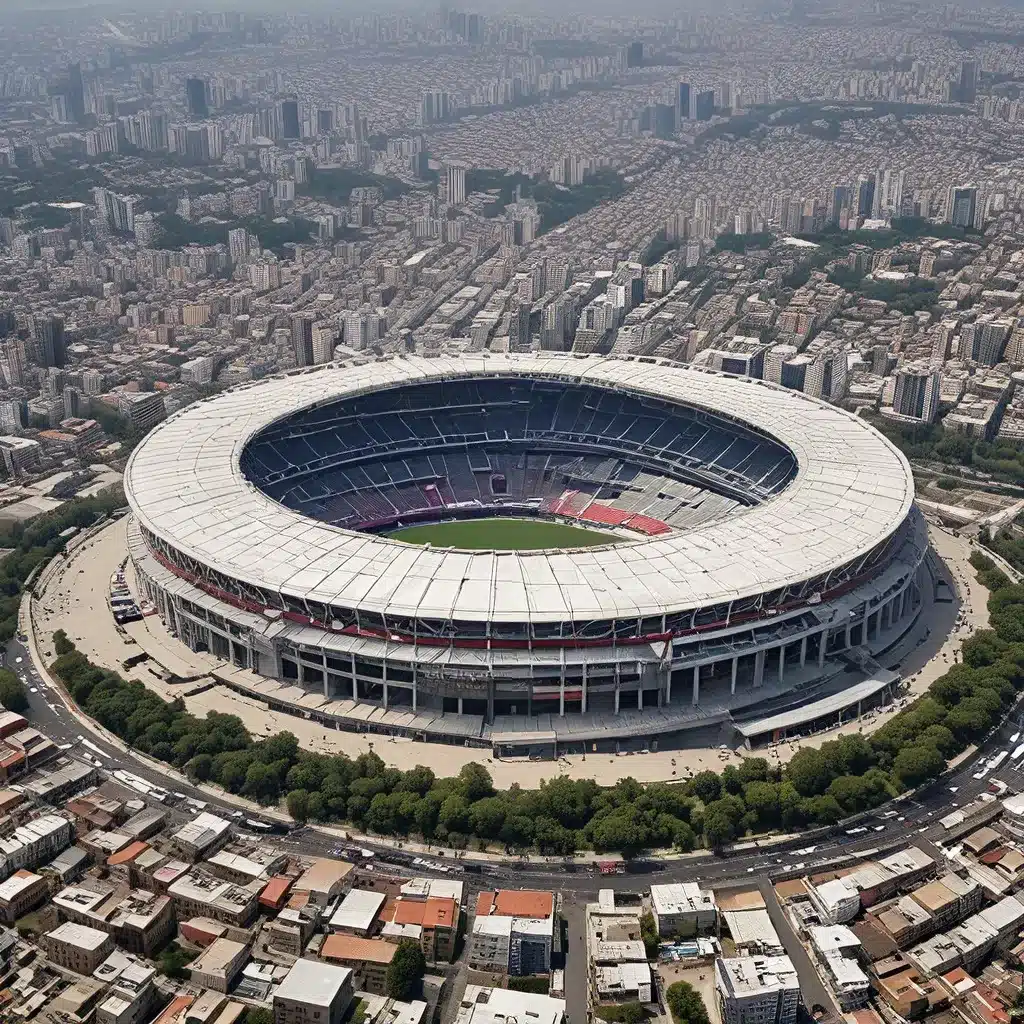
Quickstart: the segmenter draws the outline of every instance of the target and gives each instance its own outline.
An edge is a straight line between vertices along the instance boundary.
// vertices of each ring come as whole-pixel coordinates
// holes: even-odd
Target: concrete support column
[[[352,694],[352,700],[358,700],[358,683],[354,671],[351,678]],[[461,705],[460,707],[460,714],[461,712]]]
[[[766,657],[766,650],[758,650],[755,655],[753,686],[756,688],[762,687],[763,683],[764,670]]]
[[[818,663],[819,670],[823,668],[828,645],[829,633],[828,627],[818,634],[819,642]]]
[[[588,675],[586,662],[584,662],[582,669],[582,681],[581,704],[581,713],[586,713],[588,705]]]
[[[643,687],[642,680],[638,682],[637,689],[637,709],[642,711],[643,705]]]
[[[616,681],[614,696],[614,712],[617,716],[620,711],[620,690],[618,681]]]
[[[802,669],[805,666],[806,660],[808,641],[807,635],[801,639],[800,646],[799,664]]]
[[[731,665],[731,678],[730,693],[735,695],[737,681],[738,665],[738,657],[733,657]]]
[[[457,711],[459,715],[463,714],[463,706],[464,698],[460,696],[457,699]]]
[[[414,665],[413,670],[412,693],[412,710],[417,712],[418,694],[418,687],[417,683],[416,670]]]
[[[851,625],[848,623],[845,628],[845,649],[849,649],[851,645]]]
[[[389,698],[389,688],[386,681],[382,683],[383,701],[382,705],[385,710],[388,708]]]
[[[778,659],[778,678],[780,683],[784,682],[785,668],[785,660],[786,644],[782,644],[779,648]]]
[[[487,720],[488,724],[492,724],[494,720],[495,684],[494,679],[489,679],[487,685]]]
[[[672,673],[670,668],[666,673],[665,698],[665,705],[670,707],[672,696]]]
[[[700,681],[700,666],[694,666],[693,674],[692,695],[692,704],[696,706],[699,704]]]
[[[565,683],[564,672],[560,679],[559,706],[559,716],[564,718],[565,712]]]

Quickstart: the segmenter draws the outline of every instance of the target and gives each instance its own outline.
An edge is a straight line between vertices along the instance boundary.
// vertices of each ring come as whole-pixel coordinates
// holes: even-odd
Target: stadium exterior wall
[[[529,746],[532,735],[578,740],[652,737],[711,726],[754,711],[804,701],[901,636],[918,615],[929,579],[925,563],[928,544],[924,520],[912,503],[872,552],[858,560],[862,571],[836,572],[836,583],[807,594],[794,585],[788,600],[760,610],[757,615],[721,615],[718,605],[690,611],[690,629],[665,630],[665,617],[649,631],[600,640],[545,641],[535,637],[503,639],[500,629],[473,642],[327,627],[289,609],[285,600],[270,608],[261,592],[244,581],[228,592],[199,560],[186,562],[166,539],[149,528],[143,503],[129,485],[129,495],[138,513],[129,530],[130,551],[142,587],[173,634],[192,649],[209,651],[234,667],[233,684],[265,697],[262,681],[279,680],[284,703],[331,724],[451,742],[492,742],[497,748]]]

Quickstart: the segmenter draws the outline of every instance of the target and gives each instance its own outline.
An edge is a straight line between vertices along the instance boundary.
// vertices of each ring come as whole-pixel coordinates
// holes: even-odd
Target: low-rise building
[[[672,883],[651,886],[652,911],[659,935],[666,938],[674,936],[689,937],[712,933],[717,930],[718,918],[714,895],[711,891],[702,890],[697,883]]]
[[[296,957],[301,956],[315,931],[318,918],[315,907],[290,908],[286,906],[267,927],[267,933],[270,945],[275,949]]]
[[[716,961],[716,989],[723,1024],[795,1024],[800,1006],[800,987],[795,967],[788,956],[721,958]]]
[[[306,892],[310,902],[320,907],[324,907],[336,897],[346,891],[351,883],[349,878],[354,866],[347,862],[326,858],[316,858],[297,880],[293,888],[295,892]]]
[[[91,975],[113,949],[113,943],[109,935],[102,931],[72,922],[66,922],[42,937],[42,944],[49,960],[58,966],[82,975]]]
[[[499,890],[479,894],[469,940],[469,963],[473,969],[506,972],[513,975],[547,974],[551,968],[551,953],[555,923],[554,894],[547,891],[523,890]]]
[[[48,886],[45,877],[22,869],[0,884],[0,922],[7,925],[13,925],[18,919],[37,907],[44,901],[48,893]]]
[[[330,931],[348,935],[369,937],[375,929],[379,913],[386,900],[385,894],[358,889],[352,889],[344,897],[330,920]]]
[[[565,1016],[565,1001],[545,995],[472,985],[467,985],[456,1014],[454,1024],[506,1024],[509,1020],[528,1021],[532,1024],[562,1024]]]
[[[247,945],[224,938],[218,938],[203,950],[199,956],[189,965],[190,978],[195,983],[216,992],[227,993],[249,958],[249,949]]]
[[[340,1024],[353,996],[353,973],[351,969],[313,960],[298,959],[273,995],[274,1024]]]
[[[200,916],[206,916],[237,927],[247,927],[255,919],[258,908],[258,898],[262,885],[258,882],[245,887],[232,884],[199,872],[194,872],[178,879],[168,886],[167,891],[173,902],[178,919]]]
[[[230,838],[230,824],[227,820],[205,811],[173,834],[172,841],[183,856],[194,862],[204,856],[208,856],[225,844]]]
[[[817,912],[820,920],[825,924],[843,924],[853,919],[859,911],[861,905],[860,894],[857,888],[845,878],[836,878],[817,884],[805,881],[805,887],[811,903]]]
[[[387,970],[397,950],[397,946],[385,940],[364,938],[348,934],[335,933],[327,936],[322,944],[319,955],[323,960],[352,970],[354,988],[358,991],[364,991],[379,995],[385,994]]]
[[[812,951],[824,977],[842,1010],[849,1011],[866,1004],[870,996],[870,981],[858,962],[861,951],[861,942],[848,926],[813,926],[808,932]]]

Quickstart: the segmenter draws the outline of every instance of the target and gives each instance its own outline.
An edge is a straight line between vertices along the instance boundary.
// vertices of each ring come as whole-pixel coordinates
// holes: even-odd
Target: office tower
[[[99,371],[94,369],[90,369],[83,372],[82,377],[82,389],[86,395],[97,395],[102,393],[103,389],[103,374]]]
[[[301,367],[312,365],[314,361],[313,346],[313,317],[308,314],[294,314],[291,319],[292,345],[296,366]]]
[[[857,213],[859,217],[870,217],[874,203],[875,187],[875,179],[863,175],[859,177],[857,187]]]
[[[69,65],[68,71],[69,84],[68,99],[68,111],[72,120],[78,123],[84,122],[85,116],[85,108],[84,85],[80,62]]]
[[[323,134],[330,133],[334,127],[334,112],[330,109],[317,109],[317,134]]]
[[[690,118],[690,105],[691,87],[689,83],[680,81],[678,84],[678,96],[677,103],[679,120],[685,120]]]
[[[208,108],[206,96],[206,83],[204,79],[196,78],[187,78],[185,83],[186,89],[186,101],[189,117],[204,118],[208,116]]]
[[[833,190],[832,202],[829,217],[830,223],[837,225],[839,224],[842,211],[851,207],[853,198],[853,190],[848,186],[836,186]]]
[[[449,205],[463,205],[466,200],[466,166],[458,163],[452,163],[445,166],[445,179],[444,183],[445,199]]]
[[[961,187],[950,187],[947,195],[946,214],[945,221],[956,227],[966,228],[974,226],[977,212],[978,194],[978,187],[969,185]]]
[[[714,111],[714,90],[701,90],[699,91],[691,91],[690,97],[691,101],[690,119],[700,121],[710,120]]]
[[[911,364],[899,369],[896,374],[893,410],[900,415],[930,423],[934,422],[939,407],[941,375],[939,369],[933,368],[927,364]]]
[[[282,100],[281,110],[282,137],[286,139],[296,139],[300,138],[298,103],[296,99]]]
[[[659,104],[655,105],[652,125],[655,136],[660,139],[670,139],[675,132],[677,118],[675,106],[671,104]]]
[[[627,67],[631,68],[643,66],[644,46],[642,41],[634,41],[628,45],[627,52]]]
[[[58,316],[32,316],[32,332],[36,348],[36,359],[41,367],[63,367],[66,361],[66,351],[63,319]]]
[[[961,65],[958,94],[959,102],[973,105],[977,97],[977,89],[979,74],[979,64],[977,60],[964,60]]]

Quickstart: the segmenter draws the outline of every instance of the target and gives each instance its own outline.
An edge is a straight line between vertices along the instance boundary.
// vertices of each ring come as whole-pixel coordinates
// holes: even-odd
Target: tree
[[[252,1007],[247,1010],[244,1020],[244,1024],[274,1024],[273,1012],[263,1007]]]
[[[902,749],[896,757],[893,766],[892,774],[903,789],[913,788],[928,780],[936,778],[945,769],[945,760],[939,751],[932,746],[914,745]]]
[[[641,931],[641,937],[644,944],[646,954],[649,960],[653,960],[657,957],[659,945],[659,937],[656,923],[653,914],[649,911],[645,911],[641,917],[640,921]]]
[[[18,713],[27,710],[29,702],[27,691],[15,673],[5,669],[0,669],[0,705],[10,711]]]
[[[295,789],[288,793],[286,801],[289,815],[298,822],[304,823],[308,820],[309,814],[309,793],[303,789]]]
[[[675,1024],[709,1024],[709,1017],[706,1008],[700,995],[692,985],[684,981],[678,981],[669,986],[665,993],[666,1001],[672,1014]]]
[[[403,939],[399,943],[386,972],[385,985],[386,994],[389,998],[405,1001],[414,996],[418,989],[426,968],[426,961],[420,945],[411,939]]]
[[[162,952],[160,956],[160,972],[169,978],[178,979],[183,979],[187,977],[185,969],[192,957],[178,946],[176,942],[171,942]]]
[[[694,795],[706,804],[718,799],[721,793],[721,779],[715,771],[706,770],[697,774],[690,782],[690,788]]]

